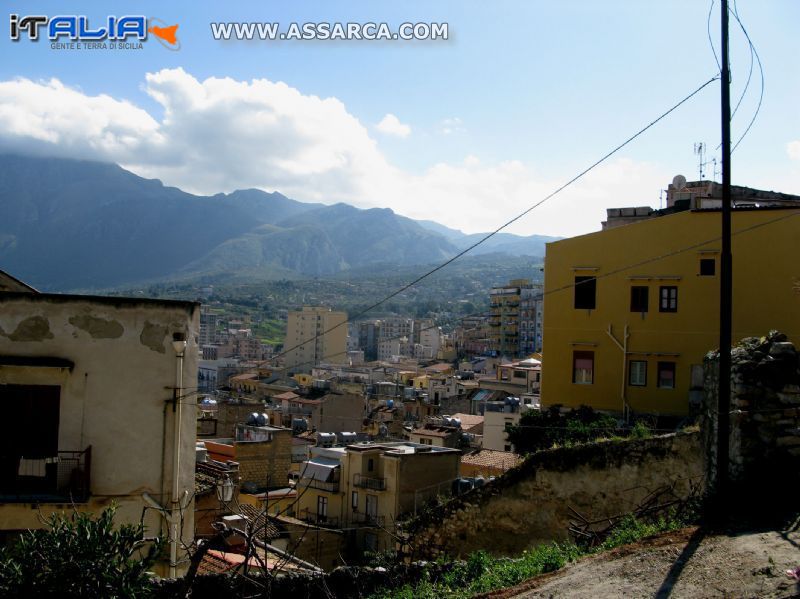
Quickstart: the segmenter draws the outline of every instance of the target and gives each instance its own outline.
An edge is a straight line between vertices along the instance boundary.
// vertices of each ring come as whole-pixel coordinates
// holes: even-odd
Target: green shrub
[[[46,519],[47,529],[27,531],[8,547],[0,550],[0,596],[4,597],[113,598],[147,597],[150,593],[150,576],[148,572],[162,549],[162,539],[144,539],[144,526],[126,524],[116,528],[113,522],[116,506],[104,509],[97,517],[90,514],[75,512],[68,517],[56,513]]]

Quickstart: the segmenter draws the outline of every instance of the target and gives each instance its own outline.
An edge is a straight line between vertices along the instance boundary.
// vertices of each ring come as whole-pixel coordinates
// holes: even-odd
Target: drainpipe
[[[173,403],[174,425],[173,456],[172,487],[170,533],[170,578],[176,578],[177,558],[181,524],[180,511],[181,507],[179,493],[181,430],[183,371],[183,364],[187,342],[183,339],[175,339],[172,344],[177,356],[175,398]]]
[[[613,333],[611,324],[609,324],[607,331],[608,335],[622,352],[621,390],[621,396],[623,419],[627,423],[629,415],[628,411],[628,406],[626,398],[626,375],[628,348],[628,340],[630,336],[628,324],[625,324],[622,343],[621,343],[616,339]]]

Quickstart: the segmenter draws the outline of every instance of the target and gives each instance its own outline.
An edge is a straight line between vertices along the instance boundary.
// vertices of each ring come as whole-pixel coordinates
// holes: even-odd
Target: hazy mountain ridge
[[[0,155],[0,267],[44,290],[95,289],[174,278],[185,280],[208,275],[269,279],[302,276],[326,276],[374,264],[417,265],[446,260],[481,235],[470,236],[435,223],[417,221],[395,214],[391,209],[359,209],[346,204],[327,205],[297,202],[280,194],[251,189],[210,196],[195,195],[135,175],[114,164],[54,158],[38,158],[15,155]],[[544,237],[499,234],[474,253],[504,251],[514,254],[543,255]]]

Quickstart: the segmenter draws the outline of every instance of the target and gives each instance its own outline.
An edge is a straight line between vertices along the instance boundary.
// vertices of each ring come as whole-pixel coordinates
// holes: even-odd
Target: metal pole
[[[724,511],[725,495],[728,484],[730,408],[730,402],[732,323],[732,264],[731,241],[731,182],[730,87],[729,52],[729,23],[728,0],[721,0],[721,119],[722,141],[722,193],[721,228],[722,246],[721,251],[719,357],[717,463],[717,482],[716,487],[717,509]]]

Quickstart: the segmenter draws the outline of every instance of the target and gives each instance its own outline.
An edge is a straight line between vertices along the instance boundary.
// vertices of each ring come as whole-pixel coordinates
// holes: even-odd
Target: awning
[[[312,479],[323,482],[331,482],[335,468],[340,467],[340,462],[333,459],[321,457],[316,457],[304,462],[300,470],[302,478]]]

